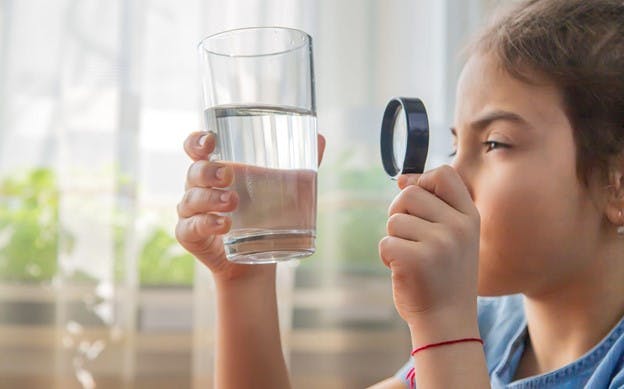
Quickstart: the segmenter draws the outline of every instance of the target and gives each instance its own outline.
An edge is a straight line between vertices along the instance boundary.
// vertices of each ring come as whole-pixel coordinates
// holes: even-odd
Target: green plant
[[[59,239],[62,235],[66,251],[71,252],[73,241],[72,237],[61,228],[59,221],[59,192],[54,171],[46,168],[36,168],[29,171],[4,178],[0,183],[0,281],[36,282],[49,281],[56,275],[58,265]],[[194,260],[192,256],[181,249],[171,234],[163,228],[159,227],[153,229],[141,248],[138,261],[140,282],[145,285],[162,284],[177,284],[190,285],[193,280]],[[123,229],[115,228],[116,255],[120,255]],[[79,272],[71,277],[75,280],[91,279],[88,275]]]
[[[54,174],[50,169],[38,168],[21,175],[5,178],[0,184],[0,280],[17,281],[43,281],[50,280],[56,272],[59,235],[58,204],[59,196]]]
[[[143,285],[192,285],[194,274],[194,259],[192,255],[182,249],[172,235],[168,231],[161,227],[157,227],[151,233],[145,241],[139,255],[139,265],[140,283]]]

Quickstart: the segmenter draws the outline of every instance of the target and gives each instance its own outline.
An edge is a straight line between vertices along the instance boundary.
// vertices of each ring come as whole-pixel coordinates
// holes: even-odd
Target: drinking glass
[[[206,128],[216,133],[217,146],[212,159],[231,166],[234,171],[234,182],[230,188],[238,194],[239,202],[236,210],[228,214],[232,220],[231,229],[223,238],[227,259],[241,263],[273,263],[311,255],[315,250],[317,195],[317,128],[311,36],[299,30],[277,27],[235,29],[204,38],[199,45],[204,103],[204,117]]]

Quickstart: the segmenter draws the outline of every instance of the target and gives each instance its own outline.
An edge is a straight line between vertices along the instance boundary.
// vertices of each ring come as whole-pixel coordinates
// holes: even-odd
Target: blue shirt
[[[513,378],[523,351],[528,333],[526,320],[523,307],[523,299],[521,295],[479,298],[478,307],[478,322],[481,337],[484,341],[484,350],[492,388],[610,388],[624,388],[624,318],[615,326],[603,340],[579,359],[554,371],[544,374],[513,381]],[[413,365],[411,358],[395,375],[409,388],[409,384],[406,375]]]

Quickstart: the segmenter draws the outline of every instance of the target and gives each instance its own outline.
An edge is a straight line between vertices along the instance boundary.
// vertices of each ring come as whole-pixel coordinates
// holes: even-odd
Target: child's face
[[[595,196],[581,184],[576,173],[576,150],[571,126],[565,114],[560,93],[553,85],[529,85],[514,78],[501,69],[492,57],[475,54],[464,67],[458,86],[455,125],[457,153],[453,165],[460,173],[469,189],[481,216],[480,262],[479,294],[490,295],[522,292],[528,294],[545,293],[575,280],[592,259],[592,253],[598,244],[602,215],[595,203]]]

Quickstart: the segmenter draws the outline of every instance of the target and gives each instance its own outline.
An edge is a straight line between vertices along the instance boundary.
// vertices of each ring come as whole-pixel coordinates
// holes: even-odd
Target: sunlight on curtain
[[[455,81],[461,64],[455,53],[498,0],[379,0],[227,0],[0,0],[0,375],[10,387],[210,387],[212,378],[214,304],[211,274],[178,246],[172,234],[189,159],[182,153],[182,141],[189,132],[202,128],[196,44],[202,37],[230,28],[277,25],[302,29],[313,36],[319,129],[329,143],[319,174],[319,208],[317,254],[298,263],[279,265],[278,282],[280,325],[294,387],[364,387],[390,375],[404,362],[409,346],[406,328],[393,310],[389,274],[378,259],[377,243],[384,233],[387,208],[397,190],[381,169],[378,145],[380,118],[387,100],[395,95],[423,97],[430,114],[432,134],[429,168],[448,162]]]

